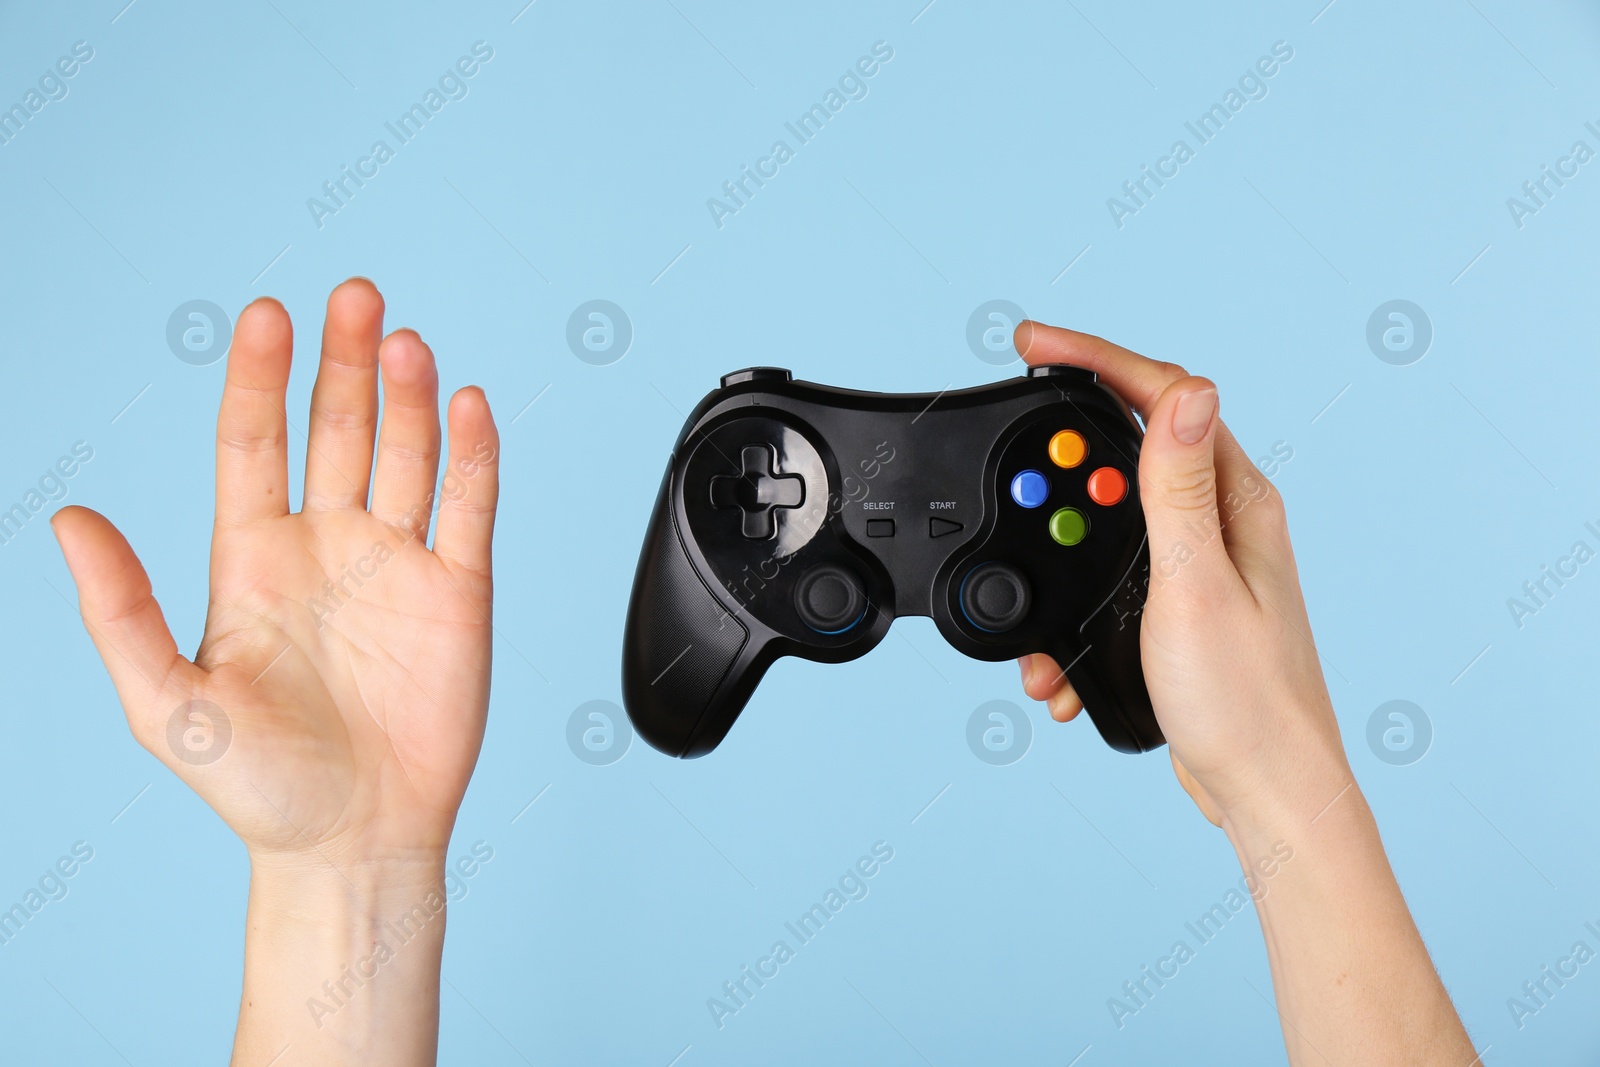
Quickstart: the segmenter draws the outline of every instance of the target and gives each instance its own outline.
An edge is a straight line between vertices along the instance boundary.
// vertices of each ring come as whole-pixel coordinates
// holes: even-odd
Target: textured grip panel
[[[1151,750],[1165,743],[1150,700],[1143,675],[1140,653],[1140,628],[1149,579],[1148,545],[1142,547],[1133,569],[1109,599],[1079,629],[1084,651],[1066,672],[1103,739],[1116,750],[1137,753]]]
[[[664,491],[648,531],[634,585],[623,649],[623,702],[637,731],[652,746],[672,756],[684,756],[712,700],[748,638],[748,630],[721,606],[690,563],[672,517],[668,491]]]

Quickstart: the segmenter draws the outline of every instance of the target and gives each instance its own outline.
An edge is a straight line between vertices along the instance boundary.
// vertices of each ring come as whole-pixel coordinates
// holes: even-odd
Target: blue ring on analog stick
[[[1029,469],[1020,472],[1011,479],[1010,492],[1015,502],[1026,508],[1035,508],[1044,504],[1049,495],[1050,487],[1048,479],[1040,471]]]

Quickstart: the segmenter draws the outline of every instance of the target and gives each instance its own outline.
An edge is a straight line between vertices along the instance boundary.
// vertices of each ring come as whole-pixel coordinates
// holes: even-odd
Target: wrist
[[[436,955],[442,945],[447,896],[444,880],[444,855],[334,864],[315,852],[304,855],[252,856],[249,908],[250,936],[259,941],[283,947],[337,971],[372,957],[397,954],[403,945],[411,955]]]
[[[1322,828],[1334,825],[1350,826],[1352,817],[1358,822],[1370,819],[1370,810],[1341,750],[1302,760],[1292,767],[1278,768],[1273,783],[1253,790],[1223,808],[1222,827],[1237,850],[1245,850],[1271,841],[1308,838]]]
[[[1297,886],[1301,892],[1320,885],[1319,891],[1339,892],[1338,885],[1348,888],[1368,870],[1388,870],[1374,816],[1350,768],[1342,758],[1316,767],[1307,766],[1294,780],[1294,786],[1265,794],[1252,803],[1238,805],[1226,813],[1221,824],[1245,873],[1263,881],[1279,879],[1278,871],[1294,859],[1294,870],[1283,884]]]
[[[333,864],[315,852],[253,855],[247,926],[245,986],[236,1054],[246,1057],[263,1051],[269,1060],[288,1040],[325,1063],[383,1062],[394,1064],[432,1062],[428,1055],[436,1040],[439,976],[446,921],[446,892],[443,853]]]
[[[409,853],[379,857],[339,854],[323,849],[292,853],[251,851],[251,902],[292,918],[295,912],[305,912],[304,919],[315,920],[320,908],[335,907],[353,913],[375,911],[437,888],[442,894],[446,857],[443,850],[425,849]]]

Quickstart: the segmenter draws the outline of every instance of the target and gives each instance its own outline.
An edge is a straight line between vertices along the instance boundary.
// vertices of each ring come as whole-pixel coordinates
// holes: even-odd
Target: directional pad
[[[774,450],[768,444],[749,444],[742,448],[740,458],[742,474],[716,476],[711,479],[711,504],[717,508],[738,508],[742,513],[742,533],[745,538],[753,540],[770,539],[775,533],[774,508],[799,508],[805,499],[805,479],[797,474],[789,475],[773,474]]]

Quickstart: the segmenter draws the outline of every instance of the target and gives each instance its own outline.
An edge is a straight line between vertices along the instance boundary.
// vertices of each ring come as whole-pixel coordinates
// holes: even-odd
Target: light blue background
[[[450,911],[441,1051],[445,1063],[799,1064],[1281,1062],[1261,935],[1247,911],[1119,1031],[1105,1004],[1237,881],[1233,854],[1176,787],[1164,754],[1131,759],[1032,707],[1033,749],[1007,768],[979,762],[964,741],[968,715],[990,699],[1021,701],[1014,666],[963,660],[921,619],[848,666],[781,662],[715,755],[679,764],[638,743],[611,767],[580,763],[564,741],[568,714],[588,699],[618,700],[619,636],[638,547],[669,445],[688,409],[727,369],[773,362],[819,382],[895,391],[971,385],[1013,372],[978,360],[964,341],[968,314],[995,297],[1215,377],[1226,417],[1253,456],[1293,447],[1280,472],[1313,622],[1352,759],[1441,974],[1489,1063],[1576,1064],[1600,1060],[1600,963],[1590,964],[1519,1031],[1505,1001],[1600,922],[1596,698],[1600,563],[1591,563],[1519,630],[1505,602],[1600,522],[1595,430],[1599,161],[1517,228],[1505,201],[1600,122],[1596,6],[1476,0],[1267,4],[811,3],[783,7],[692,1],[317,5],[301,0],[92,2],[0,6],[0,104],[10,104],[79,39],[95,56],[1,154],[0,507],[14,503],[79,439],[95,448],[66,497],[109,513],[141,552],[183,648],[195,647],[205,611],[214,411],[224,366],[180,363],[164,341],[168,315],[191,298],[236,310],[261,293],[284,300],[302,335],[289,412],[306,411],[325,292],[353,272],[380,283],[395,325],[416,326],[439,352],[444,386],[484,385],[505,434],[491,725],[452,853],[486,840],[495,854]],[[0,955],[0,1025],[7,1063],[221,1063],[236,1015],[247,866],[242,848],[205,806],[133,742],[71,603],[73,590],[41,514],[0,551],[4,704],[0,904],[9,905],[79,839],[96,856]],[[704,1004],[879,839],[896,851],[870,887],[719,1032]],[[495,52],[468,88],[320,230],[304,205],[479,39]],[[705,204],[880,39],[895,57],[739,214],[717,229]],[[1105,204],[1280,39],[1295,58],[1121,230]],[[594,297],[624,306],[637,333],[625,359],[601,368],[577,360],[564,343],[568,314]],[[1420,303],[1436,330],[1427,357],[1404,368],[1377,360],[1363,338],[1372,309],[1395,297]],[[1411,766],[1385,765],[1366,746],[1367,717],[1389,699],[1414,700],[1434,723],[1432,751]]]

